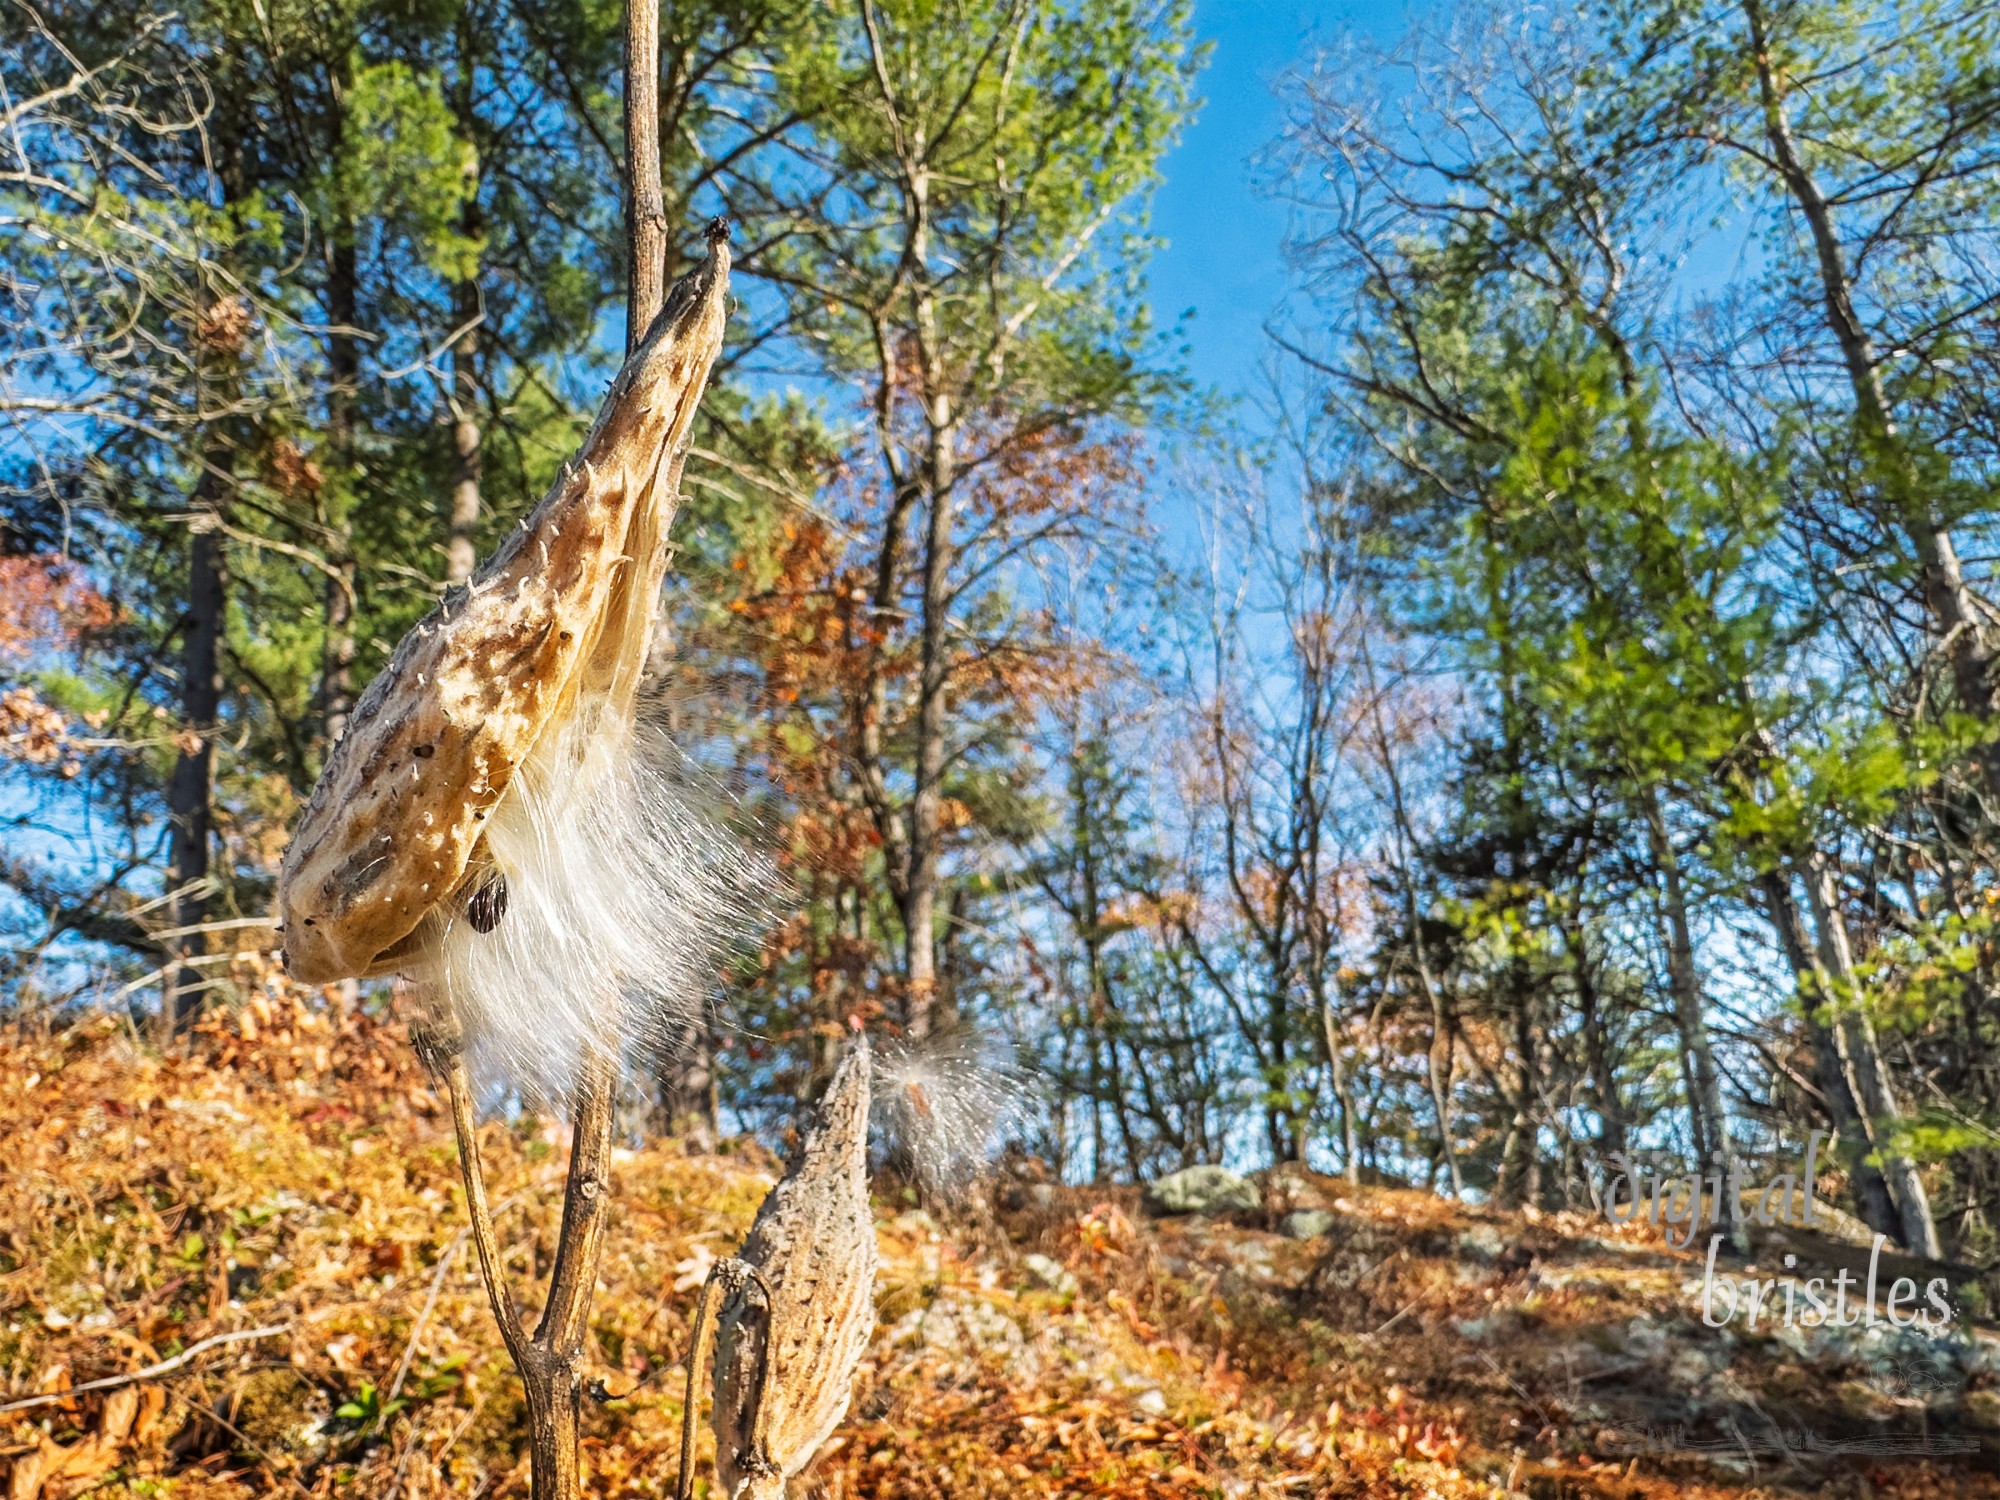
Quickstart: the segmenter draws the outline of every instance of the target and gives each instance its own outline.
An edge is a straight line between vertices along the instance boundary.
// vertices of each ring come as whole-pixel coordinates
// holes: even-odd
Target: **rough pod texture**
[[[455,590],[406,637],[360,701],[346,735],[330,755],[280,870],[279,903],[284,954],[294,976],[312,984],[405,970],[461,918],[485,932],[505,914],[506,890],[488,844],[489,820],[522,771],[561,740],[611,738],[627,731],[655,617],[689,425],[722,342],[729,261],[725,227],[717,222],[704,263],[675,286],[655,324],[620,372],[586,441],[544,499],[464,589]]]
[[[876,1255],[866,1176],[866,1134],[870,1101],[870,1057],[865,1040],[851,1043],[793,1163],[763,1205],[740,1254],[769,1290],[742,1285],[724,1303],[718,1321],[713,1419],[720,1493],[732,1500],[781,1500],[787,1480],[804,1468],[847,1411],[855,1373],[874,1323],[873,1291]]]

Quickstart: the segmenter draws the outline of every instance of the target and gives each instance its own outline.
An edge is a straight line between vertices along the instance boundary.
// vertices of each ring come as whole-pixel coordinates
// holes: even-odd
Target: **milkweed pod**
[[[717,220],[704,262],[675,286],[657,320],[616,378],[577,460],[465,589],[455,589],[400,645],[367,690],[327,761],[280,869],[279,900],[286,963],[293,976],[309,985],[395,972],[424,944],[422,929],[439,912],[456,912],[476,879],[484,822],[523,765],[580,714],[629,719],[657,609],[687,433],[722,340],[729,266],[726,225]]]
[[[865,1039],[850,1043],[794,1161],[762,1206],[739,1258],[757,1273],[755,1284],[739,1284],[724,1303],[718,1321],[713,1412],[719,1492],[731,1500],[781,1500],[786,1481],[805,1467],[847,1411],[856,1369],[874,1326],[873,1289],[877,1253],[867,1191],[866,1148],[871,1062]]]

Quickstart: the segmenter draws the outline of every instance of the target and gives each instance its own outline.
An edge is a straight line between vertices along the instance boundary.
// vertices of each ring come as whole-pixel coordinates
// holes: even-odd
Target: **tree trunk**
[[[1871,1135],[1858,1107],[1839,1044],[1832,1031],[1813,1017],[1816,1006],[1833,998],[1827,974],[1814,955],[1813,944],[1785,873],[1774,870],[1758,878],[1766,915],[1776,931],[1793,972],[1801,998],[1808,1041],[1814,1053],[1815,1080],[1825,1100],[1828,1120],[1843,1160],[1847,1165],[1862,1220],[1875,1230],[1901,1241],[1901,1224],[1881,1170],[1867,1159]]]
[[[1455,1069],[1454,1042],[1454,1021],[1444,1010],[1441,996],[1420,957],[1419,971],[1431,1013],[1431,1036],[1427,1054],[1427,1080],[1440,1137],[1440,1149],[1446,1163],[1454,1199],[1463,1199],[1465,1187],[1455,1142],[1450,1090]]]
[[[623,116],[626,139],[626,237],[629,266],[626,347],[628,353],[639,345],[663,305],[666,244],[667,240],[659,140],[659,8],[656,0],[628,0],[625,16],[626,65]]]
[[[666,1132],[692,1153],[712,1153],[719,1139],[719,1096],[714,1064],[714,1039],[706,1020],[695,1020],[684,1025],[658,1075],[661,1121]]]
[[[327,442],[335,482],[320,490],[327,566],[325,586],[320,701],[324,742],[328,751],[343,737],[354,706],[352,671],[355,654],[353,627],[358,571],[353,554],[351,512],[358,489],[356,435],[359,376],[359,270],[356,226],[346,204],[337,204],[329,227],[323,300],[328,328]],[[337,66],[338,99],[328,153],[337,157],[353,121],[344,113],[344,101],[352,87],[351,63],[343,57]]]
[[[225,529],[234,493],[236,443],[219,420],[209,424],[199,447],[200,473],[193,488],[189,536],[187,609],[182,636],[180,740],[167,789],[170,864],[167,920],[176,936],[167,941],[169,960],[162,985],[158,1029],[163,1042],[187,1025],[201,1006],[209,978],[196,961],[210,951],[207,933],[186,931],[206,924],[210,910],[215,746],[222,695],[222,650],[226,638],[228,589]],[[213,140],[220,208],[232,214],[247,192],[240,95],[227,88],[218,98]],[[197,405],[226,409],[236,390],[233,349],[210,350],[197,346]],[[221,399],[211,402],[206,388],[212,380],[222,385]]]
[[[1455,1018],[1447,1012],[1444,996],[1429,964],[1410,856],[1416,841],[1402,794],[1400,778],[1386,732],[1382,729],[1378,706],[1375,728],[1378,750],[1389,790],[1394,824],[1395,874],[1402,889],[1404,910],[1417,977],[1431,1016],[1431,1034],[1427,1057],[1427,1080],[1439,1132],[1440,1150],[1447,1164],[1454,1199],[1464,1199],[1465,1184],[1454,1140],[1450,1090],[1454,1068]]]
[[[1706,1021],[1704,999],[1696,966],[1685,888],[1678,856],[1666,826],[1656,789],[1647,786],[1643,794],[1643,807],[1652,852],[1662,880],[1663,911],[1666,921],[1670,992],[1674,1001],[1676,1025],[1691,1078],[1693,1094],[1690,1103],[1697,1153],[1719,1167],[1726,1167],[1730,1149],[1726,1112]]]
[[[482,436],[478,379],[480,290],[476,275],[454,286],[452,315],[457,338],[452,349],[452,401],[454,464],[448,525],[445,579],[450,583],[463,583],[471,577],[476,565],[476,535],[481,512]],[[477,122],[473,95],[478,43],[473,28],[475,11],[470,5],[461,7],[458,24],[458,86],[455,106],[460,133],[473,141]],[[460,233],[475,240],[484,228],[476,181],[461,210]]]
[[[1350,1184],[1359,1184],[1357,1125],[1351,1085],[1346,1070],[1338,1020],[1330,997],[1322,995],[1319,1008],[1322,1036],[1329,1064],[1332,1089],[1340,1112],[1342,1143],[1343,1175]]]
[[[1087,1084],[1090,1108],[1090,1137],[1092,1156],[1091,1182],[1100,1183],[1108,1180],[1104,1101],[1103,1039],[1097,1025],[1094,995],[1086,1007],[1085,1025],[1087,1040]]]
[[[1982,719],[1994,717],[1993,651],[1986,630],[1965,583],[1955,545],[1902,448],[1884,392],[1872,339],[1857,310],[1852,280],[1831,207],[1799,153],[1785,108],[1786,97],[1772,62],[1762,0],[1742,0],[1754,54],[1766,141],[1782,182],[1806,222],[1814,247],[1826,321],[1839,347],[1854,400],[1863,449],[1876,466],[1892,502],[1891,521],[1903,531],[1919,559],[1924,597],[1952,663],[1955,687],[1963,708]],[[2000,788],[2000,759],[1985,757],[1988,780]]]
[[[1805,882],[1819,937],[1819,957],[1832,978],[1839,1037],[1844,1043],[1858,1093],[1902,1225],[1904,1245],[1913,1254],[1941,1260],[1942,1251],[1928,1199],[1914,1161],[1896,1138],[1903,1118],[1872,1023],[1865,1010],[1854,970],[1850,945],[1830,866],[1823,858],[1817,858]]]
[[[1288,996],[1284,989],[1274,985],[1267,998],[1265,1032],[1270,1058],[1268,1085],[1271,1102],[1267,1109],[1267,1130],[1274,1162],[1297,1161],[1303,1153],[1303,1122],[1291,1102],[1291,1036]],[[1275,978],[1284,974],[1282,962],[1270,961],[1270,971]]]
[[[479,294],[477,282],[461,282],[454,295],[454,315],[461,332],[452,357],[454,471],[448,525],[446,577],[448,583],[463,583],[471,577],[477,562],[476,537],[481,512],[482,454],[483,434],[479,416],[479,395],[477,379],[478,329],[466,326],[478,315]]]
[[[329,256],[326,302],[329,325],[328,354],[331,383],[328,401],[328,442],[339,481],[332,487],[325,521],[328,531],[328,574],[324,594],[325,625],[322,668],[321,699],[324,738],[329,750],[343,736],[354,705],[352,670],[356,652],[353,618],[358,572],[352,546],[351,507],[356,484],[355,417],[359,378],[359,345],[354,331],[358,317],[358,261],[352,223],[337,223]]]
[[[927,405],[930,434],[926,481],[928,503],[922,578],[919,672],[914,783],[909,813],[909,852],[905,920],[908,1032],[922,1038],[932,1029],[938,997],[936,977],[936,905],[940,871],[940,833],[943,777],[947,756],[950,578],[955,559],[954,535],[955,435],[951,397],[943,390],[934,390]],[[925,359],[925,379],[935,387],[942,379],[934,351]]]
[[[194,516],[190,524],[187,614],[183,633],[181,741],[168,789],[172,897],[168,903],[170,963],[162,994],[160,1023],[163,1039],[185,1026],[199,1008],[208,978],[195,960],[209,951],[207,934],[187,931],[208,921],[215,741],[222,693],[221,648],[226,626],[227,588],[223,525],[228,505],[230,451],[221,440],[212,440],[203,447],[204,470],[194,490]]]
[[[1513,1112],[1503,1146],[1497,1197],[1506,1206],[1540,1206],[1541,1180],[1538,1044],[1529,997],[1524,991],[1516,993],[1514,1009],[1514,1049],[1516,1056],[1517,1078],[1512,1102]]]
[[[1109,1176],[1102,1163],[1107,1151],[1100,1112],[1108,1104],[1130,1172],[1136,1182],[1141,1165],[1125,1096],[1108,968],[1105,962],[1100,861],[1101,856],[1092,815],[1093,788],[1084,751],[1080,747],[1072,754],[1069,781],[1073,844],[1080,887],[1074,917],[1085,955],[1093,1121],[1094,1174],[1101,1180]]]
[[[1571,957],[1590,1082],[1600,1122],[1598,1149],[1606,1160],[1627,1150],[1627,1120],[1617,1084],[1611,1049],[1599,1006],[1594,974],[1591,968],[1586,940],[1581,932],[1566,926],[1562,932]]]

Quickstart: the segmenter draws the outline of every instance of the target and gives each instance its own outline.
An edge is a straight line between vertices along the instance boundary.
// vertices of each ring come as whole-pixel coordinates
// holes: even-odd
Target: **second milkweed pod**
[[[488,819],[523,769],[549,760],[554,778],[569,774],[549,748],[580,724],[586,737],[615,736],[628,724],[657,609],[688,429],[722,341],[729,262],[726,224],[710,227],[708,258],[677,285],[658,319],[616,379],[579,458],[465,589],[454,589],[432,615],[409,632],[358,703],[347,733],[332,752],[283,861],[279,891],[285,958],[293,977],[310,984],[396,972],[411,965],[473,893],[490,889]],[[503,903],[481,895],[471,917],[498,924]]]
[[[870,1094],[870,1056],[865,1040],[857,1039],[847,1049],[793,1164],[765,1201],[739,1255],[747,1273],[735,1280],[720,1312],[717,1335],[713,1418],[719,1491],[730,1500],[781,1500],[787,1480],[804,1468],[846,1413],[858,1364],[874,1327],[875,1237],[867,1190],[866,1147]]]

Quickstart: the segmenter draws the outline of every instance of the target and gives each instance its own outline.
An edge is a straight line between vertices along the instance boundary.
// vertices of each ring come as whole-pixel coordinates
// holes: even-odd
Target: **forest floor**
[[[1704,1329],[1695,1310],[1702,1261],[1666,1250],[1651,1230],[1578,1217],[1513,1217],[1294,1172],[1264,1181],[1265,1212],[1240,1222],[1147,1218],[1132,1190],[1067,1190],[1015,1173],[990,1183],[986,1211],[951,1217],[880,1205],[879,1326],[848,1417],[797,1492],[836,1497],[1528,1496],[1540,1500],[1776,1496],[2000,1497],[2000,1337],[1961,1321],[1950,1338]],[[157,1057],[114,1020],[0,1041],[0,1464],[11,1500],[80,1496],[526,1496],[520,1401],[468,1251],[448,1115],[394,1024],[262,1002],[206,1029],[186,1056]],[[592,1494],[670,1494],[677,1462],[682,1368],[695,1290],[711,1261],[738,1243],[780,1164],[753,1146],[695,1158],[668,1144],[619,1154],[595,1344],[602,1395],[584,1415]],[[550,1263],[565,1161],[561,1132],[536,1119],[485,1126],[484,1145],[517,1295]],[[1330,1213],[1328,1235],[1291,1240],[1267,1228],[1286,1207]],[[103,1391],[74,1389],[173,1359],[194,1353],[169,1371]]]

